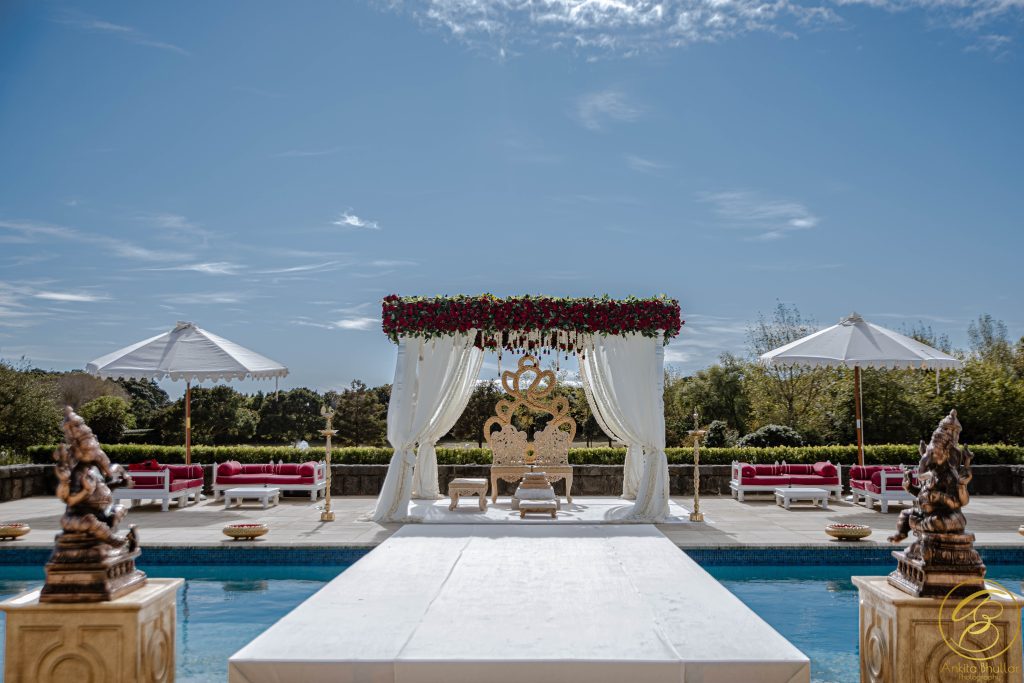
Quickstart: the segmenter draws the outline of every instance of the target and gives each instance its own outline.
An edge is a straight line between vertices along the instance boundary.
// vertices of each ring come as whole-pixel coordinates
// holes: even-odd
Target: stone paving
[[[258,543],[275,546],[333,546],[372,547],[385,540],[401,526],[397,524],[381,525],[359,519],[373,509],[373,497],[333,497],[332,504],[337,521],[320,523],[318,508],[323,502],[313,503],[306,496],[283,498],[279,505],[263,510],[257,502],[225,510],[222,502],[215,502],[212,497],[183,509],[161,512],[158,505],[137,506],[130,511],[127,521],[138,525],[143,546],[200,546],[237,544],[223,536],[221,528],[231,522],[264,521],[272,528]],[[778,546],[821,546],[836,545],[822,530],[830,521],[871,525],[875,531],[865,543],[883,544],[895,525],[900,505],[891,506],[887,515],[844,501],[831,501],[829,511],[798,504],[788,511],[776,505],[771,497],[749,497],[745,503],[723,496],[701,498],[701,506],[706,518],[705,524],[662,525],[658,528],[679,547]],[[1024,497],[979,496],[972,499],[967,513],[969,531],[976,533],[978,545],[1024,544],[1017,530],[1024,521]],[[17,541],[0,541],[0,547],[22,546],[51,547],[63,507],[56,498],[40,496],[0,503],[0,520],[27,522],[33,530]],[[675,496],[674,500],[688,509],[693,501]]]

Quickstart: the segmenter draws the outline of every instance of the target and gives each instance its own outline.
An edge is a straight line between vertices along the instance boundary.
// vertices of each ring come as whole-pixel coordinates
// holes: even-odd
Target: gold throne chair
[[[519,359],[517,370],[502,372],[502,387],[510,398],[498,400],[495,409],[495,416],[490,417],[484,425],[483,434],[492,452],[491,481],[492,503],[497,501],[498,481],[519,482],[527,472],[544,472],[549,483],[564,479],[567,502],[573,502],[571,493],[573,469],[568,459],[569,449],[574,439],[577,427],[569,412],[569,403],[565,397],[549,397],[556,383],[555,373],[550,370],[541,370],[537,359],[529,354]],[[512,417],[520,406],[534,412],[546,413],[552,416],[546,426],[536,434],[531,443],[526,433],[512,425]]]

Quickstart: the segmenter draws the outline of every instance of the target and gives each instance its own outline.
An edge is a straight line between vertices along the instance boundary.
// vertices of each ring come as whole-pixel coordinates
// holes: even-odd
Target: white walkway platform
[[[749,683],[808,683],[811,674],[808,659],[650,525],[407,525],[229,659],[230,683],[357,683],[437,683],[457,681],[504,683],[535,681],[598,683]]]
[[[518,511],[512,509],[510,497],[499,497],[495,504],[488,503],[487,511],[479,511],[477,497],[463,497],[457,510],[449,510],[450,499],[446,497],[438,500],[414,500],[410,501],[409,516],[428,524],[622,524],[621,518],[632,508],[632,501],[609,497],[575,497],[571,504],[561,497],[561,507],[554,520],[548,515],[528,515],[522,520]],[[689,511],[670,499],[668,518],[658,524],[689,524]]]

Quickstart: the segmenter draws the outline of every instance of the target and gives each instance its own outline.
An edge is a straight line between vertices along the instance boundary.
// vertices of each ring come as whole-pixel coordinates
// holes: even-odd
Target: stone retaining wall
[[[55,491],[56,483],[52,465],[9,465],[0,467],[0,502],[14,500],[36,495],[52,495]]]
[[[0,502],[36,495],[53,495],[55,488],[53,465],[12,465],[0,467]],[[377,496],[386,477],[387,465],[332,465],[332,496]],[[1024,496],[1024,465],[976,465],[970,489],[973,495]],[[621,494],[623,469],[617,465],[576,465],[574,469],[573,494],[581,496],[617,495]],[[701,495],[729,495],[730,465],[701,465]],[[489,478],[490,469],[489,465],[442,465],[438,467],[440,490],[445,493],[450,480],[459,477],[476,477]],[[693,465],[669,465],[670,494],[684,496],[693,494]],[[203,465],[207,492],[212,482],[212,465]],[[512,484],[499,481],[499,495],[510,495],[513,490]],[[564,482],[555,483],[556,492],[564,496]],[[843,467],[844,483],[848,469]]]

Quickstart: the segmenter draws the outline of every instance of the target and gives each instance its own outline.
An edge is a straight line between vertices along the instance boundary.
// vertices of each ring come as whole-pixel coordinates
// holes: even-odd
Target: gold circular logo
[[[994,581],[986,581],[985,587],[978,589],[964,597],[958,599],[953,595],[964,583],[959,584],[950,590],[941,602],[939,613],[939,630],[945,644],[960,657],[975,661],[987,661],[1001,656],[1014,646],[1020,632],[1015,630],[1012,638],[1008,640],[1006,625],[997,623],[1004,611],[1003,601],[1014,601],[1013,593]]]

